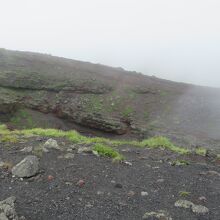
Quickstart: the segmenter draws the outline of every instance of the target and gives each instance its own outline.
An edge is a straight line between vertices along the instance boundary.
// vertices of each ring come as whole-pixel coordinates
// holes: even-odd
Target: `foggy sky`
[[[116,67],[120,66],[128,70],[134,70],[146,74],[173,80],[220,87],[220,0],[214,0],[95,0],[21,0],[17,1],[13,0],[0,0],[0,47],[8,49],[41,52],[96,63],[100,63]]]

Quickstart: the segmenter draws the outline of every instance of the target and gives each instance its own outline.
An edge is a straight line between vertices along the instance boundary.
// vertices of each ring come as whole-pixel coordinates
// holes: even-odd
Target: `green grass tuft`
[[[97,152],[99,155],[108,157],[112,158],[116,161],[120,161],[124,160],[123,154],[122,156],[118,151],[117,151],[108,146],[98,143],[93,147],[93,150]]]
[[[202,156],[206,156],[207,154],[207,149],[200,147],[201,148],[197,148],[195,151],[196,154]]]
[[[180,154],[188,154],[190,151],[188,149],[174,145],[168,138],[160,136],[156,137],[155,137],[141,141],[139,145],[142,147],[156,148],[160,147]]]
[[[180,191],[179,194],[179,196],[184,197],[186,197],[190,195],[192,193],[185,191]]]

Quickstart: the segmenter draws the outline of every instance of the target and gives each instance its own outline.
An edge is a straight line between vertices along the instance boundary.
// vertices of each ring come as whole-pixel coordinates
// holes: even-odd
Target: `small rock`
[[[202,196],[198,198],[200,200],[198,201],[206,202],[207,201],[206,197]]]
[[[105,193],[101,191],[97,191],[97,195],[103,195]]]
[[[185,200],[180,200],[176,201],[174,205],[176,206],[174,207],[186,208],[187,209],[192,207],[192,205],[194,205],[191,201]]]
[[[61,149],[59,145],[58,145],[57,141],[51,138],[47,140],[44,145],[43,148],[50,149],[62,150]]]
[[[115,186],[115,188],[123,188],[123,185],[119,183],[116,183]]]
[[[141,193],[141,197],[142,195],[144,197],[149,195],[148,192],[146,192],[142,191]]]
[[[32,152],[33,148],[32,146],[27,146],[29,147],[24,147],[21,151],[21,152],[28,153]]]
[[[76,150],[74,149],[76,149],[76,146],[74,145],[70,145],[68,149]]]
[[[78,150],[79,155],[81,153],[92,153],[92,148],[90,147],[79,147]]]
[[[94,151],[92,151],[93,155],[94,155],[98,157],[100,156],[97,151],[92,150]]]
[[[129,166],[132,166],[132,163],[127,161],[124,161],[123,163]]]
[[[129,191],[128,194],[129,197],[131,197],[135,195],[135,192],[133,191]]]
[[[163,179],[159,179],[155,182],[159,183],[163,183],[165,180]]]
[[[162,210],[161,210],[157,212],[146,212],[142,218],[142,219],[151,220],[172,220],[172,219],[167,212],[166,212]]]
[[[26,156],[22,161],[12,168],[12,173],[13,175],[21,178],[26,177],[31,177],[37,174],[39,167],[39,159],[35,156]]]
[[[192,208],[192,212],[198,215],[203,215],[208,213],[209,211],[210,210],[206,207],[201,205],[197,205],[193,204],[191,210]]]
[[[76,185],[80,187],[83,187],[85,185],[85,181],[83,180],[79,180]]]
[[[71,153],[68,153],[64,155],[64,158],[67,159],[73,159],[75,155]]]
[[[49,180],[47,181],[52,181],[54,178],[54,176],[50,175],[48,175],[47,179]]]
[[[92,208],[94,206],[90,203],[87,203],[85,206],[85,208]]]

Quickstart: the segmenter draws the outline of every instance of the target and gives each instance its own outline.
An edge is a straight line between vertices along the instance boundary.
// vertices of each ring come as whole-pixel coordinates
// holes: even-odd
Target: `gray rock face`
[[[39,167],[39,159],[35,156],[27,156],[27,157],[22,160],[22,161],[12,168],[12,174],[16,176],[21,178],[26,177],[30,177],[36,175],[38,171]]]
[[[26,219],[23,217],[19,218],[17,215],[16,211],[15,210],[15,203],[14,205],[16,198],[14,197],[10,197],[2,201],[0,201],[0,220],[17,220]]]

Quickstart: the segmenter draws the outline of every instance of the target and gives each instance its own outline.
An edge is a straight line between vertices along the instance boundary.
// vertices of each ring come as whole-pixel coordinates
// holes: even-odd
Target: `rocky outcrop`
[[[124,134],[126,133],[128,128],[126,124],[116,119],[105,117],[99,114],[87,114],[77,120],[78,123],[82,125],[101,130],[107,132],[118,134]]]

